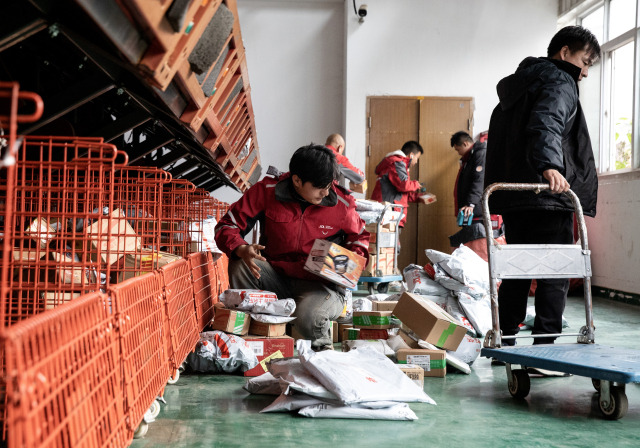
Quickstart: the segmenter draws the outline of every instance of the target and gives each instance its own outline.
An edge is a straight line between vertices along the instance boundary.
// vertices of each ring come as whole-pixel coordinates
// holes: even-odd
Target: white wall
[[[602,175],[599,179],[599,186],[596,219],[587,219],[589,245],[592,255],[591,259],[593,273],[592,284],[603,287],[640,295],[640,172],[636,171],[630,173]],[[639,247],[635,247],[636,242]]]
[[[453,96],[471,97],[475,98],[474,134],[487,129],[491,112],[498,102],[495,86],[500,79],[514,72],[519,62],[527,56],[544,56],[549,41],[556,30],[558,0],[428,0],[358,0],[357,4],[368,3],[368,14],[364,23],[359,24],[350,0],[344,3],[347,14],[347,71],[346,134],[349,157],[356,166],[365,167],[366,97],[374,95]]]

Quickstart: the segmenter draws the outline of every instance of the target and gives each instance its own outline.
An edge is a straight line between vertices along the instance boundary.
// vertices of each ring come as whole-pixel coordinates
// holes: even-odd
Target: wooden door
[[[418,206],[418,232],[417,244],[422,250],[418,251],[418,264],[424,265],[428,261],[424,249],[430,248],[447,253],[451,253],[448,237],[459,230],[455,218],[453,190],[459,168],[459,157],[450,144],[450,138],[455,132],[465,131],[473,136],[472,127],[472,98],[426,98],[422,102],[420,108],[420,142],[426,153],[419,159],[420,171],[419,181],[425,183],[428,190],[437,196],[436,203]]]
[[[400,238],[402,248],[397,265],[401,269],[412,263],[425,264],[427,260],[424,250],[430,248],[450,253],[448,237],[458,230],[455,220],[454,211],[453,190],[459,166],[457,153],[450,147],[450,137],[454,133],[463,129],[472,135],[473,98],[408,97],[369,97],[367,104],[369,127],[367,135],[367,155],[366,172],[368,183],[367,197],[370,198],[376,181],[375,168],[387,153],[400,149],[403,143],[409,140],[419,140],[425,151],[417,166],[411,169],[410,177],[425,183],[429,191],[437,195],[437,202],[428,205],[420,204],[409,204],[408,218]]]
[[[419,139],[419,125],[420,103],[418,98],[404,97],[379,97],[368,99],[368,115],[369,119],[367,160],[366,167],[366,177],[368,181],[367,199],[371,197],[376,181],[375,168],[385,155],[401,148],[406,141]],[[418,216],[416,204],[411,204],[408,213],[408,217],[400,237],[401,250],[398,259],[398,267],[401,271],[407,265],[415,262],[417,254],[416,240]],[[409,173],[412,179],[417,179],[419,167],[415,166]]]

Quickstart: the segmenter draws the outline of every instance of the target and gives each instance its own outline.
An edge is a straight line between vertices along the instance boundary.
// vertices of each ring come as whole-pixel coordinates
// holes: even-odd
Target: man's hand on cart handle
[[[570,186],[566,179],[557,170],[553,169],[548,169],[543,172],[543,176],[549,183],[550,190],[554,193],[563,193],[569,190]]]
[[[256,279],[260,279],[260,267],[254,262],[254,258],[263,261],[267,261],[259,252],[266,247],[258,244],[252,244],[250,245],[243,245],[239,246],[235,249],[235,253],[239,258],[243,260],[245,264],[250,270],[253,275]]]

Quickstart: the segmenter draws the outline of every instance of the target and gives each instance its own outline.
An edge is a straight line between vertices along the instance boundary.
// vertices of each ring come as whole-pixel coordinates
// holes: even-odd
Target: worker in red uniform
[[[365,182],[365,176],[363,172],[352,164],[346,156],[344,156],[345,144],[344,138],[339,134],[335,133],[328,136],[326,141],[325,146],[334,152],[339,168],[341,174],[347,179],[354,184],[359,185]]]
[[[303,269],[315,239],[329,240],[368,259],[369,232],[365,230],[365,224],[355,211],[355,201],[348,191],[335,182],[338,170],[335,154],[325,146],[312,144],[298,149],[290,159],[290,171],[275,178],[267,177],[254,185],[234,204],[216,226],[215,240],[219,248],[229,256],[229,278],[231,289],[259,289],[275,292],[279,298],[294,298],[297,306],[292,324],[302,336],[312,341],[312,348],[319,350],[333,347],[329,332],[331,321],[340,316],[345,304],[345,289],[327,281]],[[256,223],[260,223],[260,244],[249,244],[242,238],[249,233]]]
[[[383,160],[376,167],[375,172],[378,177],[372,194],[371,199],[382,202],[384,201],[407,206],[409,202],[426,202],[420,198],[427,192],[419,182],[409,178],[409,172],[410,168],[416,165],[420,157],[424,152],[422,147],[417,141],[407,141],[400,149],[387,154]],[[398,224],[400,228],[404,227],[406,220],[406,208],[405,215]]]

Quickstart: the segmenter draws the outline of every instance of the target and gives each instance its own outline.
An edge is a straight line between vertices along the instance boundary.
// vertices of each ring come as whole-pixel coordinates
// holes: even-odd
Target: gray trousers
[[[343,310],[345,301],[344,290],[338,286],[326,285],[321,282],[294,278],[278,274],[268,262],[254,260],[261,269],[261,279],[256,279],[242,260],[229,260],[229,275],[230,287],[234,289],[260,289],[276,293],[279,299],[293,298],[296,303],[295,320],[290,323],[298,332],[304,338],[312,341],[312,347],[320,347],[333,344],[330,334],[331,321],[336,320]]]

